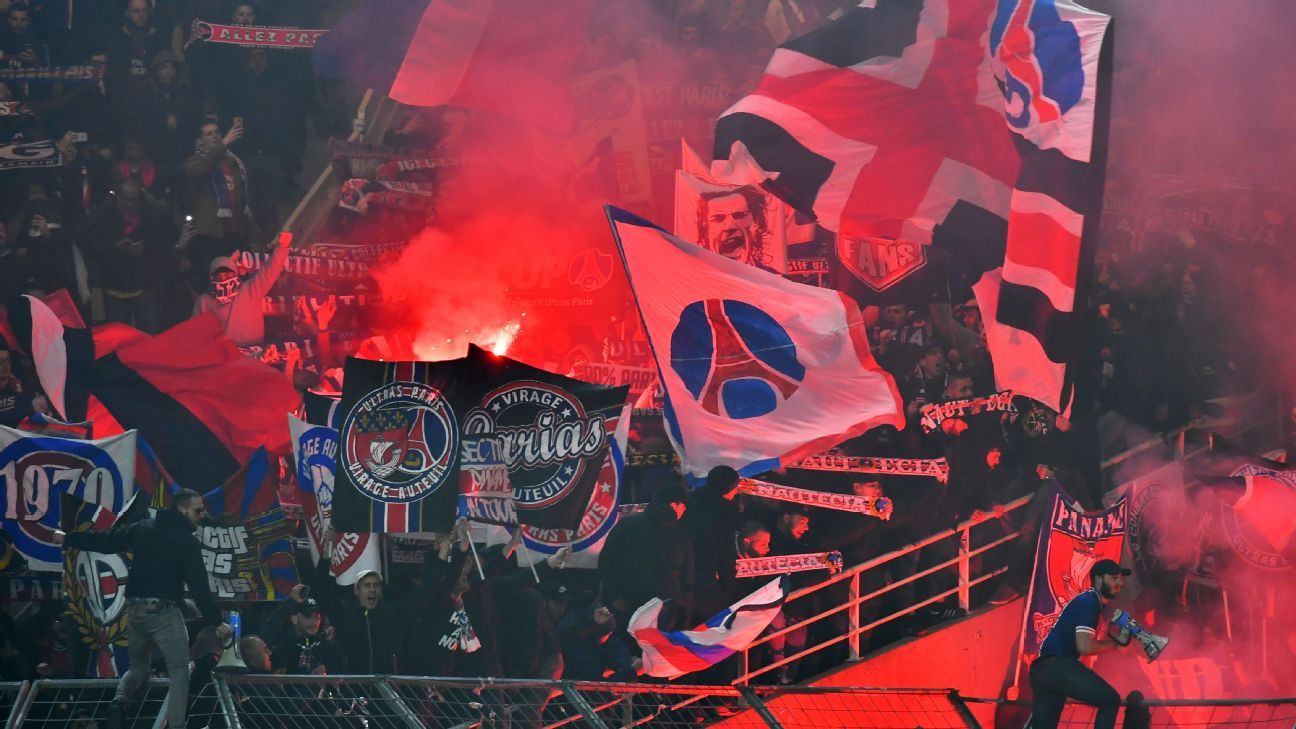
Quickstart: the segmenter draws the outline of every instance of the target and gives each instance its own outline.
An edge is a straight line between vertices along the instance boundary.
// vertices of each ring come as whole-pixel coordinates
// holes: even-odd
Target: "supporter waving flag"
[[[665,388],[667,431],[687,474],[700,478],[719,465],[735,466],[743,475],[754,475],[820,452],[883,423],[902,428],[905,420],[894,381],[872,360],[857,304],[838,292],[799,284],[680,239],[625,211],[609,207],[608,214]]]
[[[715,615],[693,630],[679,631],[662,631],[657,624],[665,603],[658,598],[654,598],[634,612],[627,630],[641,646],[644,674],[661,678],[673,678],[707,668],[746,648],[767,628],[781,610],[785,596],[784,578],[777,578]]]

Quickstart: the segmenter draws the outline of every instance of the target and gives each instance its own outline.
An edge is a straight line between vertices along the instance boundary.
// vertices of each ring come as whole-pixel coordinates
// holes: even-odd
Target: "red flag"
[[[121,327],[100,328],[95,335],[112,352],[96,359],[91,369],[90,389],[109,414],[124,427],[138,429],[181,486],[202,488],[230,477],[262,445],[273,454],[287,454],[289,441],[282,414],[296,408],[300,396],[281,374],[261,363],[245,356],[223,334],[220,323],[212,313],[182,323],[156,336],[135,336]]]

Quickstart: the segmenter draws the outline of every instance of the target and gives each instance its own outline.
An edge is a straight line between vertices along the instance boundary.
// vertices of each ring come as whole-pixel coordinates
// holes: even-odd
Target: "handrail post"
[[[742,658],[741,662],[742,672],[740,680],[738,683],[739,686],[747,686],[749,681],[750,666],[750,662],[749,658],[750,648],[745,648],[742,652]]]
[[[1185,459],[1186,445],[1186,429],[1181,429],[1176,437],[1175,454],[1176,460],[1181,462]]]
[[[225,718],[227,729],[243,729],[237,712],[237,708],[225,676],[220,673],[215,673],[213,677],[215,682],[218,701]]]
[[[849,648],[848,661],[859,661],[861,656],[859,627],[860,623],[860,572],[856,571],[849,582],[849,593],[848,598],[850,605],[848,612],[848,627],[849,633],[848,644]]]
[[[562,681],[560,687],[564,695],[567,699],[585,719],[589,725],[597,729],[608,729],[607,725],[588,702],[584,696],[568,681]]]
[[[959,606],[965,613],[970,610],[970,535],[971,526],[964,526],[959,532],[958,565],[959,585],[958,596]]]

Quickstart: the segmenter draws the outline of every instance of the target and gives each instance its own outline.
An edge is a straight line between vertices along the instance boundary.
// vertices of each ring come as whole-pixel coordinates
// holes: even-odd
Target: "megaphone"
[[[1128,633],[1124,638],[1123,643],[1118,636],[1116,641],[1126,645],[1130,635],[1139,641],[1149,661],[1155,660],[1161,653],[1169,642],[1169,638],[1151,633],[1142,627],[1137,621],[1124,611],[1118,608],[1113,612],[1112,625],[1120,627],[1122,634]]]
[[[241,635],[241,619],[238,611],[230,611],[228,617],[228,623],[231,629],[230,643],[224,647],[221,658],[213,670],[218,672],[231,673],[248,673],[248,667],[242,658],[239,646]]]

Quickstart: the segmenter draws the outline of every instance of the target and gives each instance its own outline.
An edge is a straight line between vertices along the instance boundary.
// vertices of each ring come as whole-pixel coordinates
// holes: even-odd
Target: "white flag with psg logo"
[[[331,562],[330,573],[339,585],[352,585],[362,571],[380,570],[380,557],[377,539],[373,533],[336,532],[329,552],[327,533],[331,526],[333,485],[335,476],[338,441],[337,431],[327,426],[309,424],[289,414],[288,418],[300,497],[306,519],[312,561],[316,562],[327,552]]]
[[[820,452],[881,424],[904,427],[902,404],[893,380],[872,360],[858,306],[839,292],[798,284],[684,241],[625,211],[608,206],[607,211],[664,385],[667,431],[687,474],[703,478],[715,465],[731,465],[744,475],[757,474]]]

